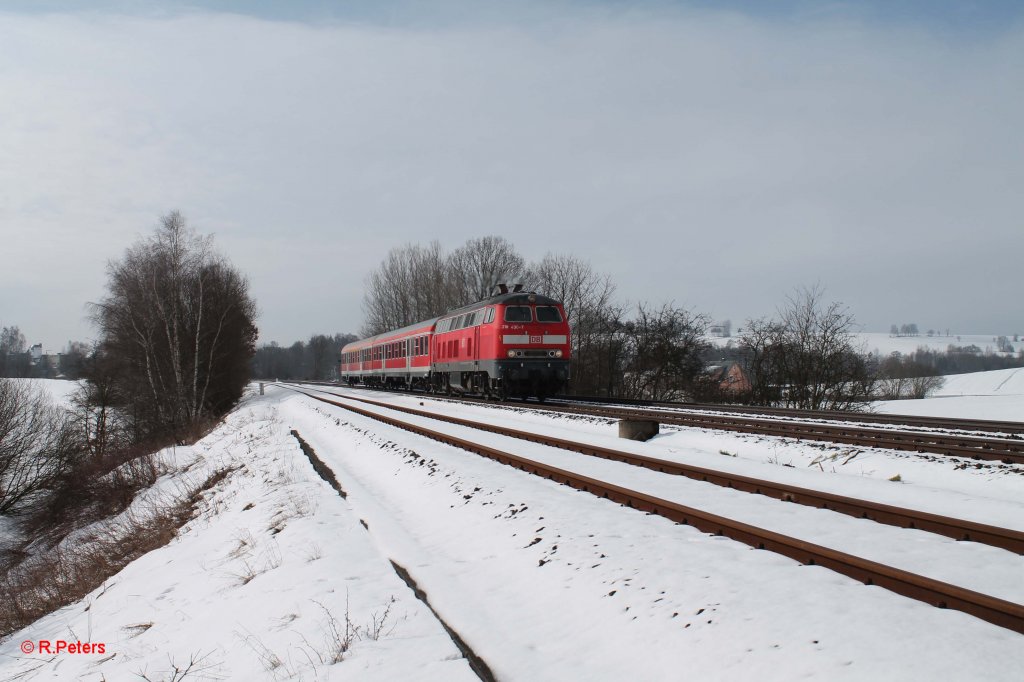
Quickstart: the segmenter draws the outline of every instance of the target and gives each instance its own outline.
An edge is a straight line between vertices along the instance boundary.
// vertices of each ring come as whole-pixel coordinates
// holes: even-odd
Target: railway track
[[[1003,462],[1009,464],[1024,464],[1024,440],[975,436],[923,431],[901,431],[893,429],[813,422],[782,421],[763,418],[713,414],[698,414],[624,411],[604,408],[571,408],[572,412],[598,415],[615,419],[634,418],[652,419],[667,424],[811,440],[890,449]]]
[[[958,540],[979,542],[1024,555],[1024,532],[815,490],[628,452],[485,423],[352,396],[344,396],[347,400],[520,439],[582,454],[625,463],[668,474],[677,475],[745,492],[763,495],[785,501],[829,510],[894,526],[928,531]]]
[[[355,405],[313,394],[300,388],[288,387],[311,398],[390,425],[452,445],[638,510],[659,515],[676,522],[692,525],[702,531],[731,538],[755,548],[773,551],[808,565],[820,565],[870,585],[875,585],[938,607],[958,610],[1024,635],[1024,606],[853,555],[687,506],[523,457],[470,440],[418,425]],[[962,533],[964,521],[908,510],[878,505],[870,511],[880,522],[893,522],[897,516],[882,518],[890,512],[901,518],[894,525],[902,525],[908,518],[919,529],[931,530],[943,527],[954,533]],[[977,532],[995,530],[995,536],[1010,537],[1009,542],[1020,551],[1021,533],[975,523]],[[346,400],[397,410],[396,406],[345,396]],[[845,500],[852,505],[875,503],[829,495],[834,504]],[[757,486],[756,478],[733,483]],[[489,426],[486,430],[505,433],[504,429]],[[761,480],[765,489],[778,484]],[[398,408],[399,412],[421,412],[410,408]],[[423,415],[436,420],[438,415],[431,413]],[[917,524],[935,524],[928,529]],[[798,489],[802,494],[815,492]],[[652,460],[640,466],[654,465]],[[444,417],[448,422],[456,418]]]
[[[801,420],[817,420],[839,422],[852,422],[876,424],[890,424],[900,426],[945,431],[968,432],[989,432],[1024,437],[1024,422],[991,420],[961,419],[891,414],[819,410],[804,410],[792,408],[754,407],[749,406],[611,399],[579,396],[556,396],[552,401],[573,404],[617,405],[622,407],[655,408],[660,411],[669,410],[680,410],[789,418]]]
[[[872,447],[1015,464],[1024,464],[1024,439],[1013,437],[978,436],[942,431],[904,431],[895,429],[809,421],[800,421],[733,415],[618,407],[602,405],[579,405],[536,403],[525,403],[531,409],[594,416],[617,420],[626,419],[648,419],[677,426],[712,429],[771,436],[838,443],[864,447]],[[482,398],[466,397],[432,397],[436,399],[485,404],[494,404]]]

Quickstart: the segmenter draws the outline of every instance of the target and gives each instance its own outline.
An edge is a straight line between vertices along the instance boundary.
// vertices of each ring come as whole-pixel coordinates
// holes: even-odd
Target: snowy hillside
[[[873,404],[876,411],[884,413],[944,417],[1020,421],[1024,421],[1024,368],[1011,369],[955,375],[943,377],[945,384],[929,398],[917,400],[880,401]]]

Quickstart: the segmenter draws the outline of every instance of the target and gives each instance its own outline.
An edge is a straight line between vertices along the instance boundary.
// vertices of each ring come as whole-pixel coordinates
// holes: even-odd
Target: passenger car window
[[[531,309],[527,306],[507,306],[505,309],[504,321],[509,322],[529,322],[532,320]]]
[[[557,307],[551,306],[537,306],[536,310],[537,320],[539,322],[561,322],[562,320],[561,315]]]

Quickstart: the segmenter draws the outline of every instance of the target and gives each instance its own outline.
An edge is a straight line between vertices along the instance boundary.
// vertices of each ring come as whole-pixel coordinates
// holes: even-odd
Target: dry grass
[[[195,676],[199,679],[210,680],[226,679],[217,673],[221,664],[211,660],[212,652],[206,654],[196,653],[192,654],[188,664],[178,664],[168,655],[169,668],[163,672],[155,673],[152,678],[149,672],[144,669],[135,673],[139,678],[147,682],[178,682]]]
[[[59,545],[28,558],[8,571],[0,580],[0,601],[6,608],[0,610],[0,637],[25,627],[50,612],[81,599],[133,560],[170,542],[177,534],[179,529],[194,516],[204,493],[226,477],[232,470],[222,469],[213,473],[203,482],[186,486],[181,496],[168,503],[153,502],[143,510],[130,510],[116,521],[97,523],[84,540],[73,547]]]

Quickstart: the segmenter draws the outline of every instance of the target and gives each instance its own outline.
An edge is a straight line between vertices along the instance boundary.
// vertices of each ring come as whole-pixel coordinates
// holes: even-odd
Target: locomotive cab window
[[[527,306],[507,306],[505,309],[504,321],[509,322],[530,322],[532,319],[531,308]]]
[[[487,307],[484,319],[484,324],[488,324],[494,321],[494,307]]]
[[[562,320],[560,312],[557,307],[551,306],[537,306],[536,308],[537,322],[561,322]]]

